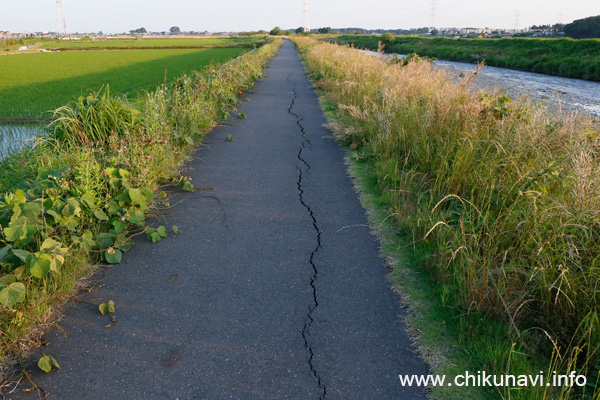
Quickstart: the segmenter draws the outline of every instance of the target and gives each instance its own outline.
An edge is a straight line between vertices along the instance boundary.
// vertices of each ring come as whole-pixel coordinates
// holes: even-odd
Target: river
[[[561,109],[567,111],[575,111],[587,113],[600,119],[600,82],[582,80],[508,69],[486,66],[477,74],[474,84],[478,89],[490,90],[496,87],[502,88],[505,94],[512,98],[518,98],[527,94],[533,101],[541,101],[553,109]],[[477,68],[474,64],[441,60],[434,60],[435,65],[442,67],[454,76],[459,76]],[[359,50],[371,55],[382,56],[378,52]],[[383,54],[384,58],[391,55]]]

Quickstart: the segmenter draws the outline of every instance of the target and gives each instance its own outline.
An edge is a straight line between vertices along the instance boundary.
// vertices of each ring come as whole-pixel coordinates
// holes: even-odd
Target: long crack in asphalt
[[[293,97],[290,105],[287,111],[294,117],[302,135],[302,142],[297,157],[298,159],[306,168],[297,167],[298,171],[298,178],[297,185],[299,193],[299,199],[301,204],[309,212],[313,227],[316,233],[317,244],[310,256],[309,261],[312,268],[312,273],[310,284],[312,291],[313,302],[308,306],[308,311],[302,331],[302,336],[305,346],[309,353],[308,363],[311,371],[321,391],[320,399],[324,399],[326,395],[327,391],[325,386],[322,382],[319,374],[313,363],[314,354],[310,341],[310,329],[314,320],[312,316],[313,311],[318,307],[316,281],[318,274],[318,270],[314,260],[315,255],[321,248],[321,232],[318,227],[317,221],[311,208],[305,201],[304,197],[303,182],[303,175],[310,170],[310,166],[302,156],[303,151],[308,147],[311,148],[311,143],[308,139],[304,128],[302,124],[303,119],[293,111],[297,97],[296,83],[291,78],[291,73],[287,80],[292,86]]]

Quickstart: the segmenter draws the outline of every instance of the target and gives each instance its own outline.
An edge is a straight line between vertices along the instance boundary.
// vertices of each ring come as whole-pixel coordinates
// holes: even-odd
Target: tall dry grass
[[[318,86],[337,107],[337,115],[332,125],[340,138],[355,147],[357,157],[375,157],[379,176],[378,186],[391,200],[396,220],[431,246],[432,256],[427,267],[448,290],[451,305],[463,312],[478,311],[504,318],[511,330],[506,334],[518,339],[535,332],[541,332],[537,350],[553,358],[552,369],[575,368],[593,378],[592,370],[600,361],[598,354],[600,342],[600,130],[597,122],[585,116],[573,114],[552,114],[539,104],[510,100],[501,93],[482,93],[470,89],[475,72],[457,81],[428,62],[416,60],[404,66],[359,53],[350,48],[297,37],[296,42]],[[571,396],[568,389],[561,397]]]

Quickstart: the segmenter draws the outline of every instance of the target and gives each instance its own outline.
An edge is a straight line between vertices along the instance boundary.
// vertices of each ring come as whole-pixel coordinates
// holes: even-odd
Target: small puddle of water
[[[33,142],[33,138],[40,135],[44,135],[43,125],[35,124],[26,124],[22,125],[16,124],[8,124],[4,125],[0,125],[0,160],[1,160],[20,151],[25,146],[31,146]]]

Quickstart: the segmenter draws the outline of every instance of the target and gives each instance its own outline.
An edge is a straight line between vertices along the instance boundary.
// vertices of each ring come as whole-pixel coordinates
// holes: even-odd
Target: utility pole
[[[308,4],[308,0],[304,0],[303,15],[303,23],[304,31],[308,33],[310,32],[309,10]]]
[[[66,21],[64,15],[62,5],[62,0],[56,0],[56,36],[58,37],[67,35],[66,25]]]
[[[435,24],[436,6],[436,0],[432,0],[431,5],[431,28],[432,30],[435,28]]]

